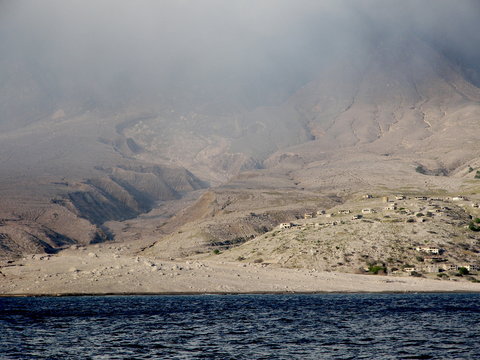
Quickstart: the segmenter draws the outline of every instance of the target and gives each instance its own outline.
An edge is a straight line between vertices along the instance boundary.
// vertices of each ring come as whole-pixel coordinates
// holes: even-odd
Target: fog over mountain
[[[355,62],[383,42],[398,38],[421,37],[452,58],[473,81],[479,82],[478,72],[480,32],[478,22],[479,4],[475,1],[266,1],[227,2],[223,1],[104,1],[100,2],[70,1],[21,1],[1,2],[0,43],[2,47],[2,63],[0,75],[2,80],[1,124],[10,128],[47,114],[60,104],[67,104],[78,111],[93,109],[114,109],[134,103],[159,103],[188,109],[206,103],[222,103],[231,108],[259,106],[279,102],[309,80],[322,68],[347,56]]]
[[[303,197],[303,191],[314,191],[338,202],[350,194],[378,187],[393,188],[402,182],[419,191],[432,188],[450,191],[461,188],[472,170],[480,166],[480,146],[476,135],[480,116],[480,2],[472,0],[411,0],[239,1],[203,0],[199,1],[107,0],[103,1],[3,0],[0,4],[0,217],[4,224],[0,234],[0,255],[48,250],[53,251],[68,244],[96,242],[121,237],[117,226],[107,222],[131,219],[169,204],[159,218],[172,216],[185,196],[193,201],[208,187],[212,193],[229,189],[246,194],[227,196],[228,201],[246,201],[248,190],[288,189]],[[213,196],[202,199],[190,219],[204,219],[216,212],[221,201]],[[155,227],[167,234],[180,224]],[[261,204],[274,208],[278,202]]]

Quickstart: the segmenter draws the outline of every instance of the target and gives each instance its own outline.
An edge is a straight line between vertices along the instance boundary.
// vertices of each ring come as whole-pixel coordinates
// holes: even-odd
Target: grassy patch
[[[376,275],[376,274],[383,273],[385,274],[387,271],[386,267],[385,266],[377,265],[370,265],[368,268],[368,272],[369,272]]]

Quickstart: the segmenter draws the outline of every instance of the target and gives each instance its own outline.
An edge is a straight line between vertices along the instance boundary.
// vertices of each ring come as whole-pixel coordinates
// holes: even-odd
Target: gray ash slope
[[[0,112],[0,146],[1,256],[48,250],[52,251],[68,244],[102,241],[112,235],[103,226],[106,221],[130,219],[155,208],[157,202],[179,199],[185,193],[212,186],[238,190],[284,188],[294,191],[323,191],[327,197],[380,185],[393,186],[404,180],[425,188],[433,181],[435,187],[452,190],[470,176],[467,169],[480,167],[480,149],[476,134],[480,117],[480,94],[474,46],[478,41],[473,20],[480,10],[472,1],[454,9],[445,1],[420,21],[402,6],[395,11],[377,2],[312,5],[303,4],[293,11],[287,3],[278,5],[278,18],[272,19],[268,9],[254,7],[259,18],[251,20],[257,33],[239,31],[249,22],[237,18],[237,6],[218,5],[225,11],[225,20],[214,20],[204,11],[182,30],[167,19],[185,15],[182,5],[150,8],[143,3],[134,13],[145,20],[136,32],[126,35],[118,20],[135,21],[130,15],[116,15],[105,31],[100,17],[88,21],[88,5],[73,4],[79,16],[72,20],[70,10],[53,0],[43,6],[6,5],[4,14],[12,16],[0,25],[1,42],[7,50],[1,61]],[[426,173],[446,175],[454,181],[428,180],[413,170],[420,165]],[[168,24],[177,30],[174,43],[162,34]],[[433,2],[409,3],[414,10],[427,10]],[[37,33],[22,32],[19,26],[28,20]],[[90,40],[81,30],[86,23],[98,38]],[[462,19],[462,26],[455,30],[451,19]],[[118,10],[130,10],[128,3],[118,2]],[[138,57],[124,50],[132,46],[138,51]],[[336,29],[334,37],[325,36],[327,30]],[[262,26],[270,20],[271,31]]]

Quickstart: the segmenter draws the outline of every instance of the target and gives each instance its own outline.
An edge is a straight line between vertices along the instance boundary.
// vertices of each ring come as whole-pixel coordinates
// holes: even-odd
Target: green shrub
[[[476,179],[480,179],[480,171],[477,170],[477,171],[474,178]]]
[[[369,266],[368,270],[370,273],[377,274],[380,272],[386,273],[387,271],[386,267],[379,265],[373,265]]]
[[[470,222],[470,223],[468,227],[471,231],[478,232],[480,231],[480,226],[476,226],[474,222]]]
[[[213,254],[217,255],[221,253],[219,249],[215,249],[214,251],[213,249]]]
[[[469,273],[468,269],[464,267],[460,267],[458,270],[458,272],[462,275],[468,275]]]
[[[418,165],[415,169],[415,171],[421,174],[426,174],[427,171],[426,170],[422,165]]]

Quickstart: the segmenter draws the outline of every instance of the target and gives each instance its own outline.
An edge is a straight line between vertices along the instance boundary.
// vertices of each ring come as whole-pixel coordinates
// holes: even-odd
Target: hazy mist
[[[251,107],[280,101],[309,80],[325,66],[348,56],[353,63],[380,43],[417,36],[427,40],[455,61],[472,81],[480,82],[478,74],[480,59],[480,2],[467,0],[389,1],[369,0],[353,1],[298,1],[272,0],[235,2],[216,0],[186,1],[118,1],[6,0],[0,2],[0,103],[1,123],[24,122],[48,112],[60,104],[81,110],[98,108],[117,109],[122,106],[152,102],[186,108],[206,102],[221,102],[231,107]]]
[[[377,194],[371,206],[380,206],[380,196],[398,193],[441,196],[467,194],[480,203],[476,178],[480,172],[480,143],[477,138],[480,109],[480,0],[4,0],[0,2],[0,259],[33,252],[54,251],[70,245],[96,243],[115,236],[117,241],[143,240],[130,250],[133,258],[144,252],[179,259],[191,255],[209,254],[218,247],[222,252],[275,228],[280,222],[297,220],[306,212],[335,208],[345,201],[358,211],[370,202],[349,203],[363,194]],[[410,225],[395,238],[395,252],[426,241],[426,233],[433,233],[439,243],[451,244],[451,234],[458,234],[459,255],[475,254],[472,237],[463,231],[471,216],[458,207],[437,220],[428,215],[426,224],[411,224],[416,228],[428,226],[412,239]],[[347,263],[353,253],[373,255],[358,257],[354,272],[383,251],[378,239],[388,239],[408,218],[397,211],[386,221],[380,213],[360,222],[344,223],[363,245],[367,227],[377,248],[369,254],[356,246],[343,253]],[[319,252],[310,252],[321,243],[317,238],[302,249],[296,246],[304,241],[292,236],[291,256],[283,252],[283,237],[273,259],[287,259],[289,265],[308,264],[296,256],[320,260]],[[324,268],[334,270],[342,256],[336,251]],[[344,234],[326,232],[325,237],[344,242]],[[426,204],[419,203],[406,211],[423,211]],[[165,240],[165,251],[152,246]],[[385,233],[376,232],[385,225]]]

